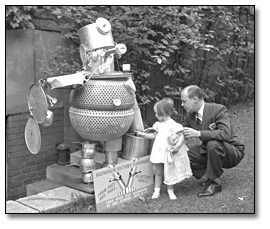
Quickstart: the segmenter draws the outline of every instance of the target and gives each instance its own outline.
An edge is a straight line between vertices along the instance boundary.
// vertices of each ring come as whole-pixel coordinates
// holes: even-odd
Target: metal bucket
[[[121,157],[124,159],[130,160],[130,159],[134,158],[138,158],[149,155],[151,152],[152,147],[153,143],[153,140],[137,136],[136,136],[133,134],[129,133],[124,135],[124,141],[123,149]]]

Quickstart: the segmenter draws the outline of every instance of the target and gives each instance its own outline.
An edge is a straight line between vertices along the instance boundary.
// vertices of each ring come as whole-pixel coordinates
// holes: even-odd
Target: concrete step
[[[54,189],[45,191],[34,195],[18,199],[15,201],[7,201],[6,204],[6,213],[39,213],[69,204],[75,201],[80,198],[86,198],[90,196],[94,197],[94,196],[87,193],[76,190],[68,187],[63,186]]]
[[[63,186],[59,184],[52,181],[48,179],[37,182],[27,185],[26,190],[27,196],[35,195],[42,192],[53,189]]]
[[[82,174],[80,169],[79,166],[66,166],[55,164],[48,166],[46,170],[46,175],[47,179],[51,180],[56,183],[76,189],[87,193],[92,194],[94,193],[94,187],[93,183],[87,184],[82,181]],[[106,154],[97,152],[95,156],[96,169],[100,169],[105,163],[105,155]],[[80,150],[70,154],[70,165],[74,164],[78,165],[80,164],[81,156],[81,152]],[[128,161],[121,158],[118,158],[118,164]]]
[[[55,164],[48,166],[46,170],[46,175],[47,179],[51,180],[61,185],[70,187],[87,193],[92,194],[94,193],[94,188],[93,183],[87,184],[83,182],[81,177],[82,175],[81,171],[78,167],[74,166],[64,166],[56,164]]]

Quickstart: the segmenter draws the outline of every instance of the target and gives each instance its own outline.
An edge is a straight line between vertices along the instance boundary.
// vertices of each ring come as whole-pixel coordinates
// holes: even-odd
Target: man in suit
[[[211,196],[218,192],[221,192],[221,182],[220,177],[223,172],[223,168],[231,168],[237,165],[241,161],[244,156],[244,145],[240,143],[232,128],[229,116],[226,107],[220,104],[212,103],[206,103],[204,100],[204,95],[202,89],[195,85],[189,85],[181,91],[181,97],[182,105],[187,112],[183,122],[185,138],[200,138],[203,144],[190,147],[188,153],[193,174],[198,180],[204,176],[206,180],[200,184],[205,187],[204,190],[198,193],[198,197]]]

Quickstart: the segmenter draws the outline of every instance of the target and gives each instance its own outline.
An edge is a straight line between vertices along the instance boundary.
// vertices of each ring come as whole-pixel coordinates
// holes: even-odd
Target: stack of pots
[[[80,54],[84,69],[92,73],[88,81],[83,84],[83,86],[73,88],[70,95],[70,100],[71,106],[69,110],[69,114],[71,123],[76,132],[85,140],[103,142],[105,151],[105,165],[117,163],[117,155],[122,146],[122,136],[129,130],[133,123],[135,114],[134,107],[136,101],[135,96],[135,86],[132,81],[132,72],[114,72],[114,54],[118,58],[127,51],[125,44],[116,44],[113,39],[110,22],[103,18],[98,18],[95,23],[90,24],[83,27],[78,31],[79,38],[81,43],[80,48]],[[84,158],[82,163],[90,163],[89,158]],[[127,85],[133,84],[134,88]],[[86,177],[86,172],[82,175]]]
[[[84,183],[93,183],[93,175],[92,173],[95,169],[95,161],[94,157],[96,152],[95,149],[95,144],[92,144],[87,141],[83,142],[82,143],[81,156],[80,165],[80,169],[82,173],[82,179]]]
[[[129,92],[124,84],[133,77],[131,73],[114,72],[114,55],[121,56],[126,50],[125,44],[115,44],[112,34],[110,22],[103,18],[98,18],[96,22],[85,26],[79,29],[78,33],[81,44],[80,47],[80,53],[81,59],[86,70],[92,73],[92,77],[81,87],[73,89],[70,96],[70,101],[71,105],[69,112],[71,123],[76,132],[84,139],[92,141],[106,141],[120,138],[127,132],[133,122],[134,116],[133,106],[135,102],[134,93]]]

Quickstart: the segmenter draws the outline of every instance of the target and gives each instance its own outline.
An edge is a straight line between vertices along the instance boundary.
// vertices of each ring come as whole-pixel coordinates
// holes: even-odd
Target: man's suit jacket
[[[195,113],[187,112],[186,116],[182,124],[185,127],[190,127],[197,130],[201,131],[200,139],[201,139],[203,145],[210,140],[215,140],[224,142],[226,148],[232,145],[243,152],[244,150],[244,146],[238,139],[232,127],[228,112],[226,107],[220,104],[212,103],[207,103],[205,102],[203,114],[202,122],[201,126],[196,122]],[[215,123],[216,128],[214,130],[210,130],[209,125]]]

